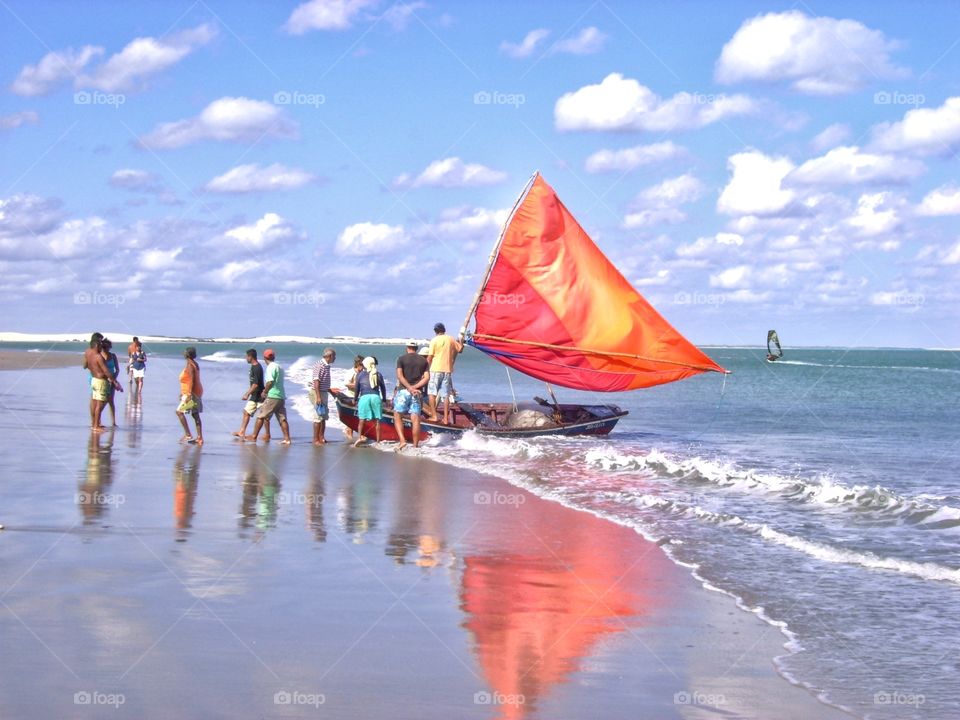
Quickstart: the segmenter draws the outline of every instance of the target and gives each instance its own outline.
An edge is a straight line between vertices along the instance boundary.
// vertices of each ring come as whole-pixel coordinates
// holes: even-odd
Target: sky
[[[786,345],[960,347],[960,185],[956,179],[960,132],[960,7],[956,3],[544,2],[521,3],[346,0],[298,2],[4,2],[0,14],[0,294],[5,311],[0,331],[63,333],[102,328],[134,334],[203,337],[311,336],[428,337],[436,320],[460,328],[507,213],[535,169],[540,171],[584,228],[627,278],[684,335],[699,344],[761,344],[772,326]]]

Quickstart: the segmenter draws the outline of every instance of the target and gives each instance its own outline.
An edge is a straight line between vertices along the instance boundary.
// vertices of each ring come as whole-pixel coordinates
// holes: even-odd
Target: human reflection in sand
[[[325,498],[325,483],[321,476],[315,474],[311,479],[304,496],[305,514],[307,527],[312,533],[317,542],[325,542],[328,537],[323,514],[323,502]]]
[[[381,491],[380,479],[367,475],[358,477],[351,477],[338,491],[336,499],[337,515],[337,524],[340,529],[351,536],[354,543],[363,544],[365,534],[376,528],[380,495]]]
[[[115,433],[115,429],[111,426],[105,433],[91,433],[88,441],[86,467],[78,486],[76,501],[81,513],[84,524],[94,523],[103,516],[109,506],[120,502],[121,497],[111,492],[113,477],[112,452]]]
[[[393,525],[385,549],[385,554],[392,557],[399,564],[411,563],[424,568],[432,568],[441,564],[448,565],[454,558],[446,548],[443,509],[448,501],[446,497],[447,485],[442,478],[431,473],[425,473],[420,480],[405,487],[396,487],[394,497]]]
[[[177,542],[184,542],[188,539],[192,521],[199,477],[199,468],[201,455],[199,447],[186,445],[181,447],[175,460],[173,473],[174,485],[174,510],[175,526],[177,530],[176,538]]]
[[[132,384],[126,399],[124,417],[125,415],[127,444],[129,448],[135,449],[139,448],[141,439],[142,425],[142,396],[141,392],[137,390],[136,384]]]
[[[464,625],[473,635],[478,662],[489,686],[478,693],[478,702],[491,705],[492,717],[519,718],[537,714],[537,707],[556,686],[566,683],[585,658],[597,652],[602,640],[616,636],[642,620],[641,616],[651,604],[651,599],[638,595],[637,577],[651,569],[642,567],[648,559],[629,558],[622,550],[622,529],[581,513],[564,513],[562,522],[551,523],[552,509],[546,505],[540,513],[518,518],[509,534],[508,545],[514,549],[502,554],[465,556],[461,584],[461,607],[466,614]]]
[[[281,500],[280,494],[282,469],[286,458],[285,452],[271,454],[271,448],[251,445],[244,445],[243,450],[246,454],[242,486],[242,494],[239,523],[240,536],[244,538],[250,537],[249,531],[254,530],[253,536],[256,540],[267,530],[276,526],[279,505]]]

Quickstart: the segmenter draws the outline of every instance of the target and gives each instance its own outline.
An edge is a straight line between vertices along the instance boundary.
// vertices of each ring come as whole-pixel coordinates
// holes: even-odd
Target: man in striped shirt
[[[312,387],[309,395],[315,411],[313,441],[315,445],[325,444],[325,424],[329,416],[328,401],[328,395],[331,385],[331,374],[330,367],[336,359],[336,353],[333,348],[328,347],[323,350],[322,357],[314,366],[312,374]]]

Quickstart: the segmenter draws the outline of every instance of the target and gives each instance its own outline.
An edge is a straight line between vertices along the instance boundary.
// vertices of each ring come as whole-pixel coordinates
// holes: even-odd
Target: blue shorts
[[[357,405],[357,413],[360,420],[379,420],[382,414],[382,400],[379,394],[368,393],[360,396]]]
[[[441,399],[446,398],[450,393],[452,381],[452,373],[440,372],[431,372],[428,388],[429,395],[436,395]]]
[[[415,397],[406,389],[402,387],[397,393],[394,399],[393,406],[395,412],[402,414],[410,413],[419,415],[421,412],[421,397]]]

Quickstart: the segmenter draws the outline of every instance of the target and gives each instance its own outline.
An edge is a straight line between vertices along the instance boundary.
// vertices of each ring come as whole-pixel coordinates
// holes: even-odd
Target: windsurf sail
[[[609,392],[631,390],[672,382],[705,372],[727,372],[674,329],[626,279],[595,244],[539,173],[534,174],[514,207],[493,250],[485,277],[464,323],[465,332],[473,318],[475,326],[467,342],[502,363],[532,377],[569,388]]]
[[[767,341],[768,358],[773,359],[778,359],[782,357],[783,353],[776,330],[768,330]]]

